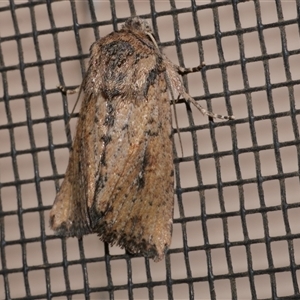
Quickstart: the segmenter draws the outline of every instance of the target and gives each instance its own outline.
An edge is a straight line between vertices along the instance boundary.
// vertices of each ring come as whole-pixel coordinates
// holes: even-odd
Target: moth
[[[173,151],[171,109],[168,93],[169,87],[184,98],[198,107],[202,113],[211,117],[219,117],[232,120],[234,116],[228,117],[219,116],[205,110],[185,91],[180,75],[199,70],[199,68],[187,69],[174,65],[158,48],[151,28],[146,21],[137,17],[127,19],[121,30],[112,33],[91,45],[88,70],[80,87],[83,97],[75,136],[70,153],[69,161],[65,176],[50,212],[50,227],[60,236],[81,238],[84,234],[97,233],[102,241],[125,248],[131,253],[139,253],[158,262],[163,258],[171,243],[173,216],[174,190]]]

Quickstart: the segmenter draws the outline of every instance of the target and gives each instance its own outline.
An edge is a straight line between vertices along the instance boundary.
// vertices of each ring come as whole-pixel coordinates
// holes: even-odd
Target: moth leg
[[[233,116],[226,116],[213,113],[215,112],[208,111],[203,107],[193,98],[186,92],[183,86],[179,87],[179,92],[187,102],[191,102],[203,115],[207,115],[208,117],[213,118],[228,120],[233,120],[236,118]],[[205,66],[205,65],[204,61],[203,63],[196,67],[190,68],[185,68],[180,66],[174,65],[175,69],[179,75],[183,75],[199,71]]]
[[[61,93],[65,95],[69,95],[73,94],[78,93],[77,99],[72,110],[71,115],[73,114],[78,103],[80,95],[81,95],[82,87],[82,83],[81,85],[74,89],[66,89],[66,87],[59,85],[61,86],[57,86],[57,87],[61,92]]]
[[[183,98],[188,102],[191,102],[203,115],[207,115],[208,117],[220,119],[230,120],[234,120],[236,118],[232,115],[233,116],[226,116],[213,113],[215,112],[208,111],[198,103],[195,99],[190,96],[187,92],[183,91],[182,94]]]
[[[183,76],[184,75],[191,73],[200,71],[205,65],[205,63],[204,62],[199,65],[199,66],[191,68],[187,68],[175,65],[174,65],[178,73],[179,74]]]
[[[69,95],[73,94],[78,93],[78,92],[80,88],[80,86],[76,87],[78,88],[72,89],[68,89],[64,86],[60,85],[56,87],[60,90],[61,93],[65,95]]]

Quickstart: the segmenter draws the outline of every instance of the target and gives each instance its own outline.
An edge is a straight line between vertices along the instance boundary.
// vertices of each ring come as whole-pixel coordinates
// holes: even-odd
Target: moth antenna
[[[156,47],[158,49],[160,48],[158,46],[155,39],[152,34],[147,32],[146,34],[148,35],[153,43]]]
[[[178,118],[175,103],[176,102],[174,97],[173,90],[172,90],[170,81],[167,75],[168,74],[164,74],[167,76],[165,76],[167,84],[169,90],[171,95],[171,99],[174,112],[174,117],[177,131],[180,145],[181,152],[182,156],[184,156],[183,149],[182,141],[180,131],[179,132]]]
[[[176,101],[175,100],[172,88],[171,87],[171,83],[167,75],[167,73],[165,73],[165,77],[169,91],[170,91],[172,104],[174,112],[175,121],[176,127],[178,134],[180,146],[182,156],[184,156],[182,142],[181,136],[179,131],[178,118],[176,109],[175,104]],[[155,46],[159,51],[159,48],[155,39],[152,34],[147,32],[146,34],[148,35]]]

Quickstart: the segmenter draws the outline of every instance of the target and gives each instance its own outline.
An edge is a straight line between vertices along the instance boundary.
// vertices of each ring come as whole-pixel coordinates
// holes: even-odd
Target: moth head
[[[150,25],[147,21],[136,16],[134,17],[132,17],[126,20],[125,24],[123,26],[124,30],[125,29],[140,31],[146,34],[158,49],[158,46],[154,37],[154,34],[152,29]]]
[[[147,34],[154,34],[150,25],[147,21],[136,16],[134,17],[132,17],[126,20],[125,25],[124,23],[123,28],[127,28],[128,29],[142,31]]]

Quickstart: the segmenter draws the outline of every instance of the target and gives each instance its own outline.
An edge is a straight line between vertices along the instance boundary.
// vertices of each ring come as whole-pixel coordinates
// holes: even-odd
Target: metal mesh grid
[[[300,42],[299,33],[299,1],[160,1],[138,2],[131,1],[18,1],[0,2],[0,201],[0,262],[0,299],[7,299],[180,299],[295,299],[299,296],[300,229],[298,219],[300,206],[299,197],[299,90],[300,74],[298,66]],[[76,97],[63,97],[56,88],[57,84],[77,86],[84,74],[90,43],[116,29],[131,15],[135,14],[152,20],[154,30],[170,59],[188,67],[197,65],[204,60],[207,66],[200,73],[189,75],[185,80],[191,94],[218,113],[234,113],[237,121],[210,123],[195,110],[182,102],[177,105],[184,155],[175,159],[176,183],[174,226],[172,245],[164,261],[156,263],[140,257],[130,257],[122,249],[105,245],[93,234],[80,239],[58,239],[49,228],[49,211],[65,170],[71,141],[64,128]],[[73,134],[77,118],[72,118],[71,125]]]

